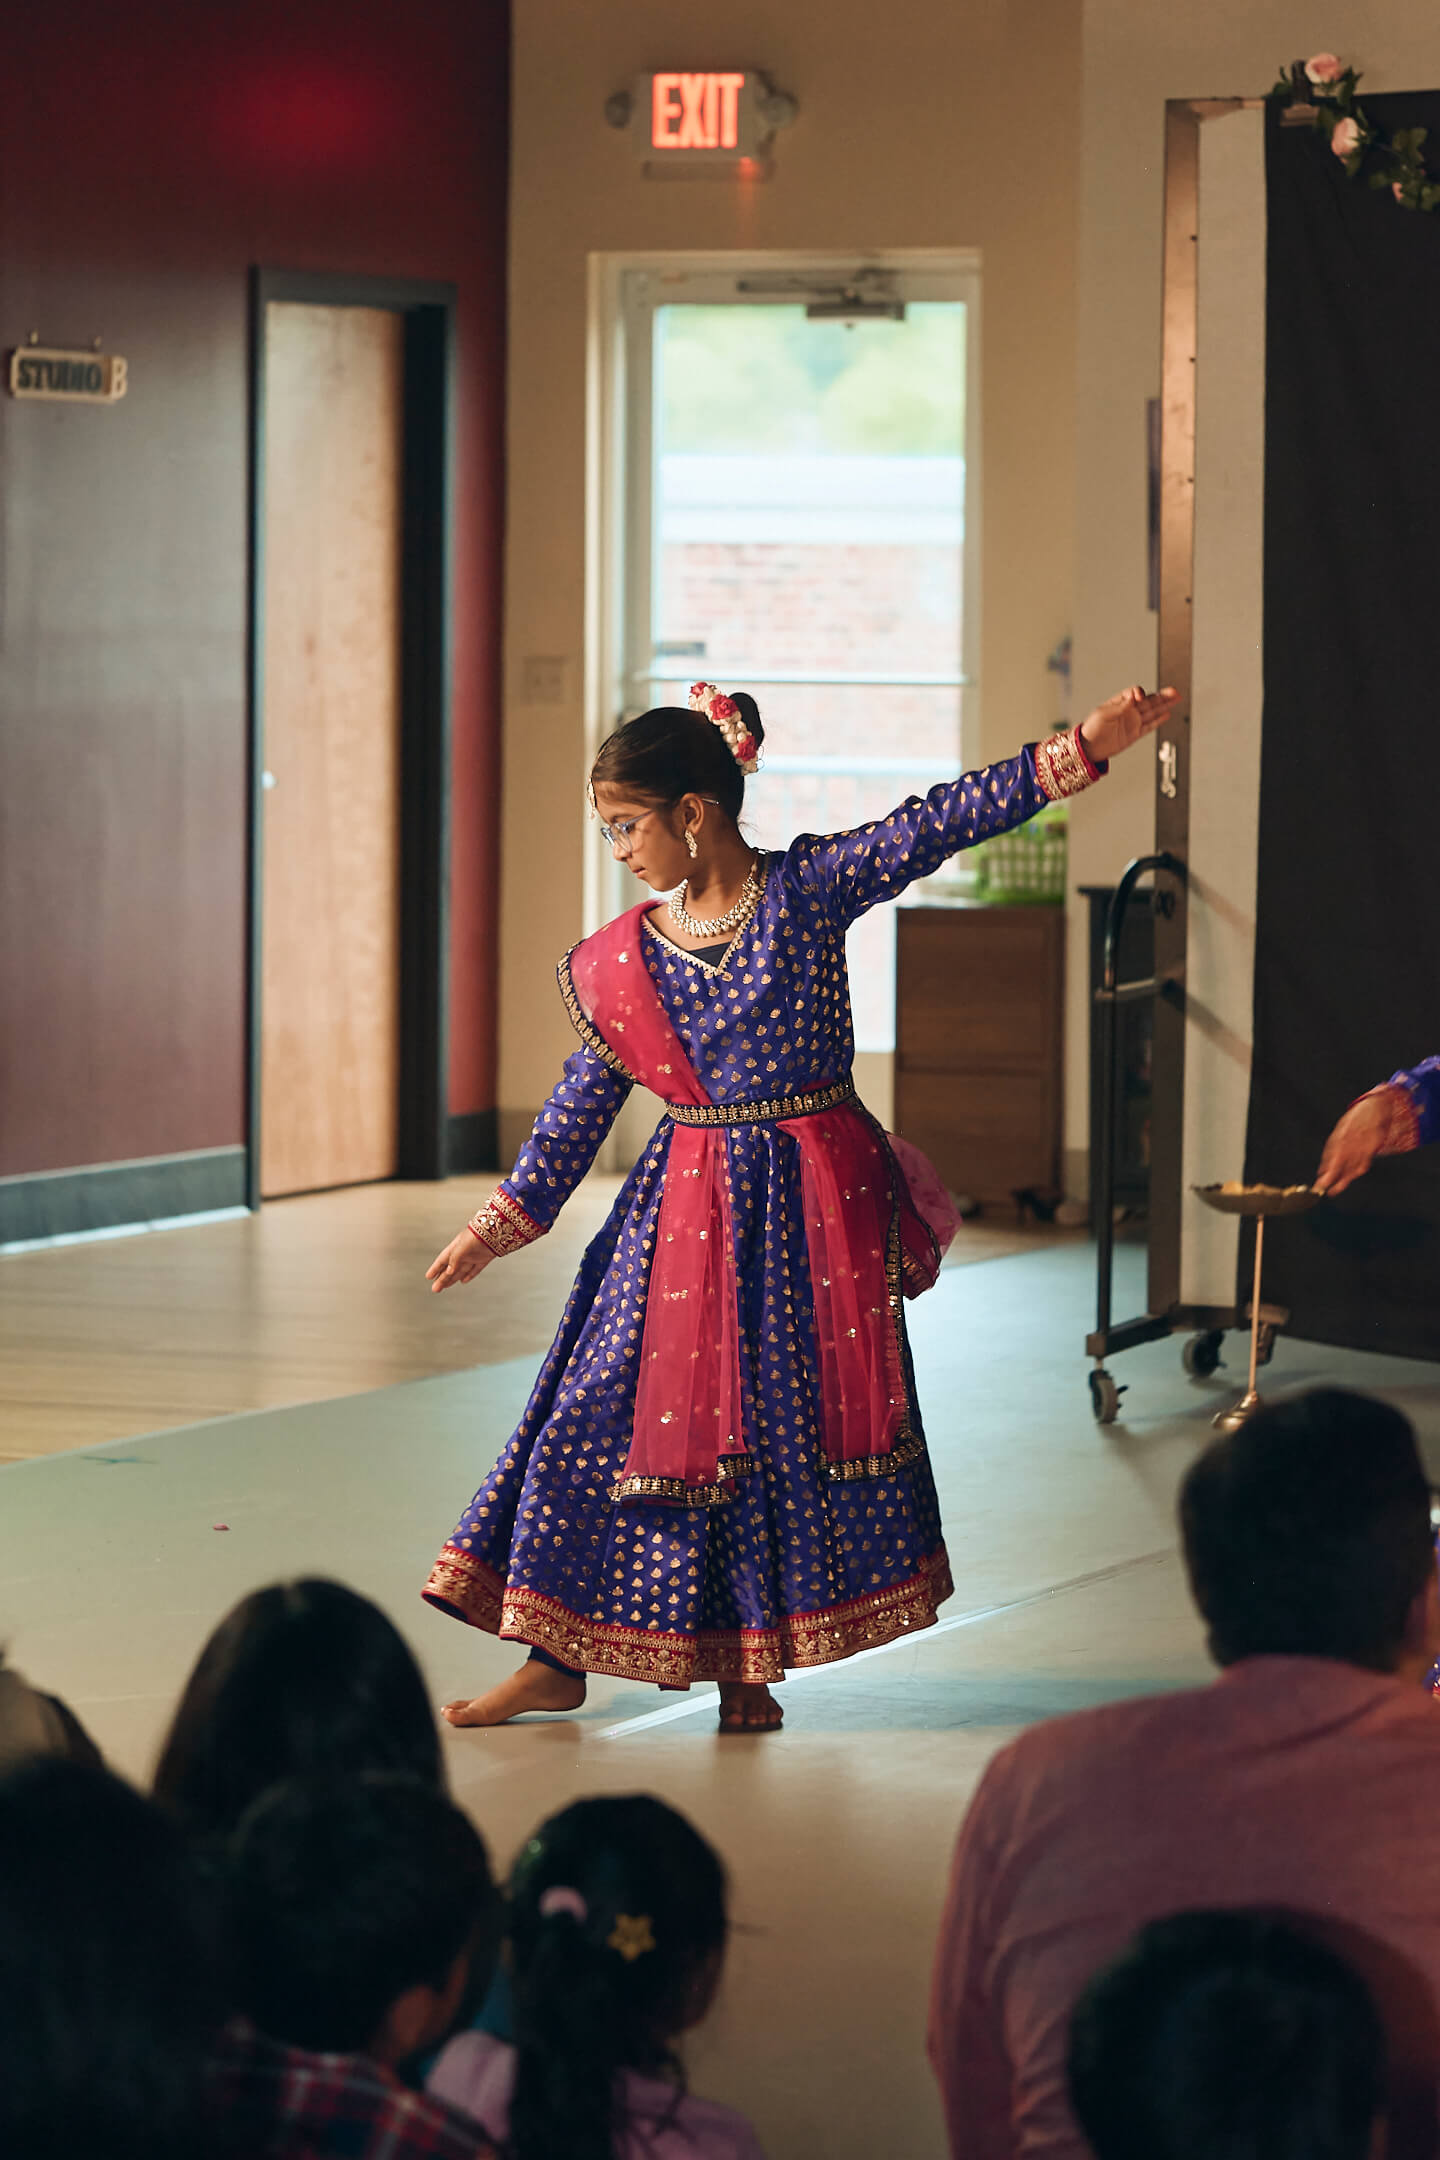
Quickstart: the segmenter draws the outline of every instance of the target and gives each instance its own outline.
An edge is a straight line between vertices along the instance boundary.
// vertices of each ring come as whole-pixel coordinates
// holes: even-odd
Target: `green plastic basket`
[[[995,906],[1064,906],[1066,894],[1068,846],[1067,806],[1054,802],[1025,825],[980,844],[960,859],[973,867],[972,898],[983,904]]]

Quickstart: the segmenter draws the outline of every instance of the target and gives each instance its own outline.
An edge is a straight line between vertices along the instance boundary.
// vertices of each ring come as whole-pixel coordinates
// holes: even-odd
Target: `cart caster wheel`
[[[1185,1343],[1182,1353],[1182,1362],[1185,1372],[1194,1378],[1207,1378],[1213,1375],[1224,1363],[1221,1353],[1223,1342],[1223,1331],[1215,1330],[1196,1334]]]
[[[1256,1361],[1258,1366],[1266,1366],[1271,1362],[1275,1349],[1277,1330],[1272,1323],[1262,1322],[1259,1328],[1256,1346]]]
[[[1097,1423],[1105,1425],[1115,1422],[1119,1412],[1120,1397],[1126,1390],[1117,1384],[1104,1369],[1095,1369],[1088,1375],[1093,1415]]]

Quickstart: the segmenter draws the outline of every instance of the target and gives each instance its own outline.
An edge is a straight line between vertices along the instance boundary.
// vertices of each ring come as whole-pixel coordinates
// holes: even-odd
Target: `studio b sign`
[[[618,93],[606,104],[606,117],[614,127],[628,129],[635,152],[644,160],[647,173],[700,168],[743,170],[762,168],[775,131],[796,117],[795,99],[773,89],[765,77],[752,70],[657,71],[637,79],[631,91]]]

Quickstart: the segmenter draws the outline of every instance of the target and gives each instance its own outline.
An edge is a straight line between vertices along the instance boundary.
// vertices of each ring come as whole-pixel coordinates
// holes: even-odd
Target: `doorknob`
[[[273,771],[267,769],[262,772],[262,788],[266,791],[273,790],[277,784],[276,777]]]

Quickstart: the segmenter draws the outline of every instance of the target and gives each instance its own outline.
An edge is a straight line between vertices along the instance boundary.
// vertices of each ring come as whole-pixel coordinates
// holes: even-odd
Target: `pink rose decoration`
[[[709,715],[712,721],[719,721],[736,717],[740,709],[735,701],[727,695],[721,694],[711,700],[709,707]]]
[[[735,747],[735,756],[740,763],[747,763],[757,756],[757,746],[752,735],[747,732],[739,737]]]
[[[1319,86],[1335,83],[1345,72],[1345,65],[1337,55],[1326,52],[1314,55],[1305,64],[1305,74],[1312,84]]]
[[[690,697],[693,702],[702,699],[710,686],[703,682],[696,682],[690,686]]]
[[[1353,118],[1347,117],[1338,122],[1331,135],[1330,146],[1336,156],[1343,159],[1355,154],[1362,146],[1362,137],[1359,125]]]

